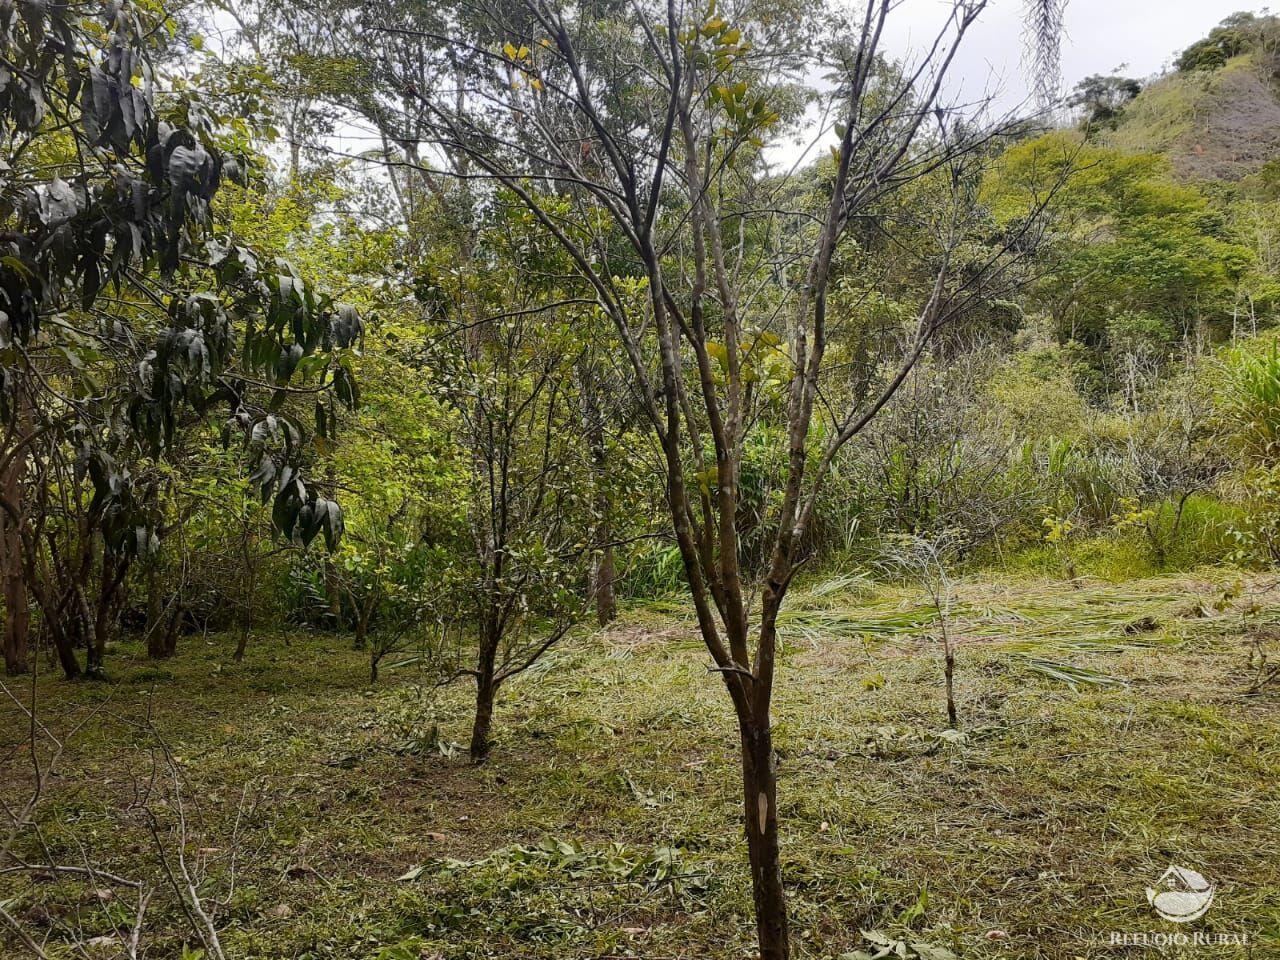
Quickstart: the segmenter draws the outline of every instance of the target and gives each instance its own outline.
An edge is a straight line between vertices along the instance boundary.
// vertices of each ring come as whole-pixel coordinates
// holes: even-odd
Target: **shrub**
[[[1270,465],[1280,456],[1280,354],[1273,339],[1265,352],[1256,352],[1248,347],[1242,348],[1229,362],[1230,373],[1224,398],[1224,404],[1242,451],[1255,465]]]

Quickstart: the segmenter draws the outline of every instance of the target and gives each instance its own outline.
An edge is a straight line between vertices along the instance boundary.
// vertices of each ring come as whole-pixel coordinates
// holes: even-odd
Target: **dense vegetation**
[[[966,920],[962,877],[910,884],[887,871],[891,835],[921,812],[869,789],[881,776],[944,812],[979,788],[939,770],[946,760],[1008,770],[1024,755],[1072,832],[1088,821],[1054,759],[1107,750],[1127,688],[1168,659],[1230,706],[1194,708],[1167,674],[1134,709],[1175,712],[1189,752],[1139,732],[1172,768],[1228,755],[1239,771],[1175,816],[1182,826],[1204,818],[1244,845],[1263,808],[1229,823],[1219,807],[1273,775],[1277,671],[1266,597],[1280,532],[1280,18],[1239,13],[1184,50],[1164,77],[1087,77],[1064,99],[1059,123],[951,104],[947,70],[985,2],[957,2],[921,55],[900,63],[881,43],[894,2],[872,0],[852,14],[809,1],[659,6],[369,2],[322,10],[292,1],[78,4],[0,3],[0,580],[7,690],[0,947],[37,956],[234,956],[741,955],[752,922],[761,956],[986,956],[1012,937],[1028,955],[1077,956],[1032,914]],[[1229,915],[1274,946],[1276,897],[1257,894]],[[859,851],[856,870],[787,826],[791,816]],[[314,889],[317,915],[265,888],[271,872]],[[365,880],[409,868],[406,892],[375,908]],[[1050,65],[1059,5],[1034,3],[1031,22]],[[343,789],[330,804],[270,780],[316,776]],[[1058,746],[1009,725],[1047,722],[1035,707],[1055,711]],[[972,850],[988,823],[975,817],[941,843]],[[658,832],[623,817],[621,805],[671,812]],[[857,756],[852,793],[819,767]],[[354,849],[356,881],[312,844]],[[402,764],[448,773],[410,792]],[[1140,832],[1137,789],[1113,813]],[[1275,882],[1249,855],[1236,883]],[[78,802],[72,792],[104,778],[116,788]],[[519,809],[487,802],[509,778]],[[377,808],[363,836],[352,825],[366,801]],[[872,649],[911,639],[883,664]]]

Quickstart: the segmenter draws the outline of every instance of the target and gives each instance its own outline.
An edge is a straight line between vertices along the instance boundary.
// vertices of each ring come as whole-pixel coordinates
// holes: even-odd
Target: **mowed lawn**
[[[156,665],[127,643],[108,658],[112,682],[67,684],[50,673],[37,681],[38,717],[65,745],[30,830],[17,843],[21,856],[108,871],[151,890],[139,956],[173,958],[201,947],[173,884],[182,889],[180,850],[228,958],[750,957],[754,942],[740,805],[736,733],[724,691],[679,600],[632,609],[608,631],[578,635],[501,693],[492,760],[477,768],[465,759],[470,691],[464,684],[439,689],[412,663],[390,668],[370,687],[365,656],[340,636],[302,631],[255,638],[244,664],[229,663],[234,637],[183,637],[176,660]],[[775,703],[784,857],[798,956],[833,958],[870,947],[863,930],[972,958],[1206,956],[1280,957],[1280,680],[1253,691],[1260,652],[1280,661],[1280,590],[1269,581],[1210,573],[1121,584],[961,581],[954,612],[960,731],[947,732],[934,612],[922,592],[845,578],[798,589],[784,625],[787,647]],[[67,930],[98,938],[90,956],[119,956],[137,916],[136,893],[107,879],[0,872],[0,901],[51,957],[70,956]],[[1154,914],[1144,893],[1172,863],[1199,871],[1214,885],[1214,905],[1200,921],[1177,927]],[[0,706],[0,793],[10,806],[24,802],[32,769],[25,717],[7,696]],[[1247,936],[1250,947],[1112,945],[1113,934],[1201,933]],[[0,956],[28,955],[8,931],[0,932]],[[30,703],[30,683],[6,683],[15,698]]]

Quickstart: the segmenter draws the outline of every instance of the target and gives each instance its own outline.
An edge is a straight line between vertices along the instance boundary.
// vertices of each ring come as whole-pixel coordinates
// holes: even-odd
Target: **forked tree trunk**
[[[73,647],[73,643],[66,632],[55,628],[51,632],[51,636],[58,658],[66,679],[70,681],[79,679],[83,676],[83,672]]]
[[[156,630],[148,636],[148,657],[152,659],[170,659],[176,652],[176,646],[178,633],[183,614],[183,608],[176,603],[164,626]]]
[[[147,655],[149,659],[156,660],[170,659],[176,651],[176,640],[178,613],[175,612],[166,622],[157,621],[147,634]]]
[[[93,613],[93,621],[87,637],[87,672],[91,677],[100,678],[105,675],[105,650],[114,622],[116,599],[129,566],[129,560],[125,556],[115,557],[103,547],[99,593]]]
[[[41,631],[53,647],[67,680],[76,680],[83,674],[75,650],[76,641],[73,631],[78,630],[77,620],[68,597],[64,597],[61,602],[55,599],[52,586],[46,580],[36,579],[33,584],[41,614]]]

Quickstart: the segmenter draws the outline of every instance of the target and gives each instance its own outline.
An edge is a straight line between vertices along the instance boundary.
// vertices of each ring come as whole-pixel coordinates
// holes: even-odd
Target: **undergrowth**
[[[234,637],[187,638],[177,658],[156,668],[133,643],[114,653],[115,684],[67,684],[47,675],[37,682],[46,722],[63,731],[97,707],[100,713],[73,738],[39,815],[41,830],[58,853],[156,881],[145,956],[180,956],[187,933],[181,910],[154,870],[154,843],[134,814],[138,787],[150,776],[141,721],[148,715],[174,751],[189,802],[191,853],[207,858],[206,894],[215,899],[227,891],[228,847],[241,831],[235,891],[216,909],[224,947],[232,958],[696,957],[723,960],[750,955],[753,925],[737,797],[737,742],[728,708],[684,605],[634,608],[608,632],[577,637],[536,672],[505,687],[493,760],[477,768],[464,760],[470,689],[435,688],[409,664],[369,688],[362,656],[331,635],[306,633],[256,638],[243,665],[228,663]],[[1037,580],[999,586],[979,576],[960,577],[956,589],[958,731],[946,730],[939,651],[929,602],[909,585],[875,584],[851,573],[799,583],[783,625],[785,686],[775,717],[785,869],[799,957],[832,958],[862,953],[966,958],[1143,956],[1108,946],[1111,931],[1165,931],[1143,892],[1172,862],[1200,871],[1216,885],[1215,905],[1196,930],[1247,933],[1259,958],[1280,953],[1280,866],[1272,851],[1280,774],[1280,689],[1258,683],[1258,650],[1275,657],[1276,592],[1270,582],[1218,573],[1127,582]],[[118,945],[124,905],[87,909],[93,886],[77,881],[25,883],[0,874],[0,902],[46,936],[49,957],[68,956],[60,931],[75,920]],[[7,707],[1,794],[10,802],[30,773],[13,712]]]

